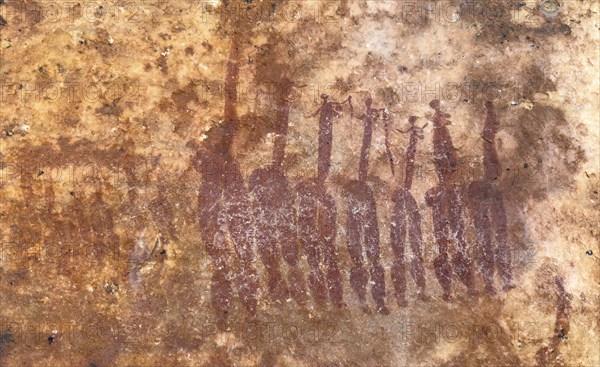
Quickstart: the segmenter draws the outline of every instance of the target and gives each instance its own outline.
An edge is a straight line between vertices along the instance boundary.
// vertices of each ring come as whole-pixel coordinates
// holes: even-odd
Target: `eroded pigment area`
[[[0,366],[594,366],[599,364],[598,180],[599,168],[598,1],[257,1],[154,1],[118,3],[0,0]]]

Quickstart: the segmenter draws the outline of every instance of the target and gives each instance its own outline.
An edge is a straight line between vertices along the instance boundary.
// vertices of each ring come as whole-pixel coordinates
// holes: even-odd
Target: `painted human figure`
[[[283,165],[288,129],[290,107],[288,97],[293,83],[285,79],[280,82],[277,92],[275,132],[272,164],[266,168],[259,168],[252,173],[249,179],[249,185],[254,201],[254,208],[253,213],[255,228],[256,243],[259,255],[266,269],[268,279],[267,284],[270,295],[273,300],[281,303],[285,302],[290,294],[300,304],[305,304],[305,284],[304,277],[299,267],[299,250],[297,242],[297,233],[295,228],[296,212],[289,183],[285,175]],[[287,285],[280,268],[280,253],[287,264],[288,270]]]
[[[232,141],[239,124],[236,108],[236,100],[239,71],[239,46],[234,38],[232,43],[226,72],[224,116],[223,123],[212,128],[204,146],[198,151],[194,159],[197,169],[201,171],[203,180],[199,189],[199,223],[203,242],[211,259],[214,270],[211,287],[212,304],[221,322],[225,319],[231,306],[232,292],[231,278],[235,280],[235,284],[241,302],[248,312],[255,313],[259,286],[258,276],[253,264],[254,258],[251,212],[251,205],[239,166],[231,152]],[[229,248],[229,242],[233,245],[236,260],[240,268],[234,273],[232,269],[233,257]]]
[[[403,186],[396,191],[393,196],[394,205],[391,222],[391,245],[395,258],[391,273],[398,305],[402,307],[407,306],[406,295],[406,285],[405,242],[409,242],[412,252],[412,259],[410,263],[410,271],[417,286],[417,298],[424,301],[428,299],[425,292],[425,272],[422,253],[423,243],[421,228],[421,216],[416,201],[410,192],[414,174],[416,153],[418,141],[423,139],[423,130],[426,125],[422,127],[415,126],[418,117],[412,116],[409,119],[410,127],[408,131],[410,135],[408,148],[406,152],[406,162]]]
[[[369,159],[369,154],[372,138],[373,124],[379,117],[381,110],[372,108],[372,101],[370,97],[366,102],[367,109],[363,118],[364,128],[358,174],[358,180],[354,180],[349,183],[347,188],[348,194],[348,213],[347,230],[348,248],[353,264],[350,274],[350,283],[362,306],[363,310],[368,311],[366,304],[366,292],[370,277],[371,283],[371,293],[378,312],[387,315],[389,311],[385,304],[385,275],[384,270],[380,263],[380,255],[379,232],[376,203],[373,193],[367,182]],[[366,270],[363,258],[363,252],[365,253],[369,263],[369,271]]]
[[[489,294],[495,294],[494,281],[494,272],[496,268],[503,281],[503,289],[508,291],[512,286],[511,261],[511,253],[508,242],[507,229],[507,221],[502,192],[498,189],[496,182],[500,177],[502,172],[495,145],[495,136],[498,130],[498,122],[492,102],[486,102],[487,114],[482,135],[484,156],[483,161],[483,178],[479,181],[473,181],[468,188],[469,200],[469,205],[475,228],[478,244],[476,254],[476,260],[482,274],[485,285],[485,291]]]
[[[308,283],[314,299],[317,304],[322,305],[326,303],[328,293],[334,305],[338,307],[343,307],[343,291],[335,244],[336,236],[336,219],[337,213],[334,198],[328,193],[325,183],[331,167],[331,154],[333,135],[333,120],[341,116],[343,104],[347,102],[351,105],[351,98],[343,102],[331,102],[328,95],[321,95],[323,103],[315,115],[319,114],[318,161],[318,172],[317,177],[300,183],[297,188],[299,198],[298,211],[298,236],[309,265]],[[322,258],[325,270],[324,275],[320,264]]]
[[[432,188],[426,192],[426,203],[432,210],[432,216],[434,228],[434,233],[439,253],[434,262],[435,274],[443,290],[443,299],[447,301],[451,300],[452,273],[454,272],[458,278],[467,288],[470,295],[476,295],[471,262],[467,253],[467,246],[464,231],[463,209],[460,186],[454,183],[454,175],[458,167],[458,161],[453,143],[447,127],[451,122],[447,119],[451,116],[441,111],[440,102],[434,99],[429,105],[435,110],[433,132],[434,163],[436,172],[439,182],[438,186]],[[450,259],[450,247],[454,243],[452,259]]]

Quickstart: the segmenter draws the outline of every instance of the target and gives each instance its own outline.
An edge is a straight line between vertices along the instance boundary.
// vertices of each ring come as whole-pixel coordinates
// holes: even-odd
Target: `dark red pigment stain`
[[[202,239],[214,266],[211,288],[213,306],[223,321],[230,308],[233,288],[229,279],[233,276],[230,269],[232,260],[228,254],[228,235],[234,247],[239,268],[235,277],[241,302],[248,312],[254,313],[257,305],[257,296],[259,285],[257,272],[253,265],[254,255],[252,245],[253,237],[251,233],[251,204],[238,164],[230,152],[233,136],[239,124],[236,108],[236,100],[239,71],[239,45],[234,37],[232,43],[227,68],[225,84],[226,90],[223,125],[216,133],[220,135],[216,144],[198,152],[196,156],[197,161],[203,169],[203,180],[199,192],[199,221]]]
[[[357,295],[364,311],[369,312],[366,303],[366,288],[370,277],[372,282],[371,291],[378,312],[384,314],[390,314],[385,304],[385,275],[384,270],[380,263],[380,249],[376,202],[372,191],[366,181],[368,172],[369,152],[371,145],[374,120],[378,119],[381,110],[372,108],[372,101],[369,97],[366,102],[367,109],[363,118],[364,126],[364,131],[360,157],[358,180],[351,181],[348,185],[348,216],[347,227],[348,249],[354,266],[350,271],[350,283],[352,288]],[[370,265],[369,272],[365,269],[363,259],[363,246]]]
[[[421,217],[416,201],[410,192],[414,175],[415,159],[418,141],[423,139],[423,130],[426,125],[422,127],[415,126],[416,117],[412,116],[408,119],[411,126],[406,133],[410,133],[409,144],[406,154],[406,163],[403,187],[394,193],[393,199],[395,203],[392,214],[390,239],[395,258],[391,272],[393,282],[396,293],[397,302],[400,307],[405,307],[407,303],[405,294],[407,287],[405,275],[406,270],[405,259],[405,241],[408,232],[408,241],[411,247],[413,258],[410,262],[411,266],[411,274],[417,285],[417,298],[424,301],[428,299],[425,293],[425,272],[422,253],[423,243],[421,228]]]
[[[330,171],[333,130],[333,120],[341,115],[343,104],[348,102],[351,107],[351,98],[343,102],[330,102],[327,95],[322,95],[323,103],[315,115],[320,113],[319,118],[319,125],[318,174],[317,178],[303,182],[297,186],[297,190],[299,198],[298,225],[299,240],[306,255],[310,269],[308,281],[314,299],[317,304],[322,305],[326,303],[328,292],[333,303],[339,307],[343,307],[343,291],[340,271],[338,265],[335,245],[336,235],[336,221],[337,213],[334,199],[327,191],[325,181]],[[320,265],[321,257],[323,260],[326,274],[324,275]]]
[[[475,181],[470,184],[468,191],[469,202],[478,242],[475,253],[475,257],[483,276],[486,294],[495,294],[493,283],[495,265],[503,281],[503,289],[507,290],[513,287],[511,269],[511,253],[508,242],[506,214],[502,192],[497,187],[496,183],[502,172],[495,145],[495,136],[498,130],[498,123],[492,102],[486,102],[487,115],[482,135],[484,156],[483,163],[484,175],[482,181]]]
[[[441,111],[439,100],[432,100],[429,105],[435,110],[433,133],[434,163],[439,185],[427,191],[426,196],[426,204],[432,208],[432,216],[434,228],[434,235],[438,248],[439,254],[434,261],[435,274],[443,290],[443,300],[451,301],[452,272],[454,270],[459,280],[467,287],[469,295],[477,295],[474,285],[474,279],[470,260],[467,255],[467,246],[464,234],[463,208],[459,185],[454,182],[454,175],[458,167],[458,159],[447,126],[451,123],[447,119],[451,116]],[[449,247],[453,242],[456,250],[450,260]]]
[[[571,310],[571,305],[572,295],[567,292],[564,287],[564,280],[560,277],[556,277],[555,280],[558,296],[556,311],[556,319],[555,323],[554,334],[550,339],[549,346],[539,349],[536,355],[537,366],[542,367],[556,365],[557,360],[559,357],[560,345],[562,341],[566,339],[570,328],[570,323],[569,318]]]
[[[257,248],[261,259],[266,269],[268,277],[267,285],[272,299],[284,303],[290,294],[300,304],[305,304],[305,283],[303,275],[299,267],[299,250],[297,246],[296,217],[296,209],[293,202],[288,199],[293,197],[283,166],[288,129],[290,108],[288,97],[293,83],[286,79],[279,83],[273,154],[273,160],[271,166],[258,169],[252,173],[249,179],[249,184],[254,200],[254,218]],[[280,251],[288,267],[287,286],[284,280],[280,268]]]

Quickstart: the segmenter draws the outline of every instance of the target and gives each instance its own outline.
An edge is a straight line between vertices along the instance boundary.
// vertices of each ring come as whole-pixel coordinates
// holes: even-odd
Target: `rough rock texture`
[[[2,0],[0,4],[0,366],[600,366],[599,172],[599,1],[416,1],[356,0],[312,1],[252,0],[97,2]]]

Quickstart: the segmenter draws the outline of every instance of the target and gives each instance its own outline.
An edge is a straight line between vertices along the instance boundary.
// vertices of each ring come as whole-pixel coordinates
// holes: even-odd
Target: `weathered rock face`
[[[0,366],[593,366],[600,364],[598,236],[599,114],[598,2],[563,1],[300,1],[157,1],[112,4],[0,0]]]

